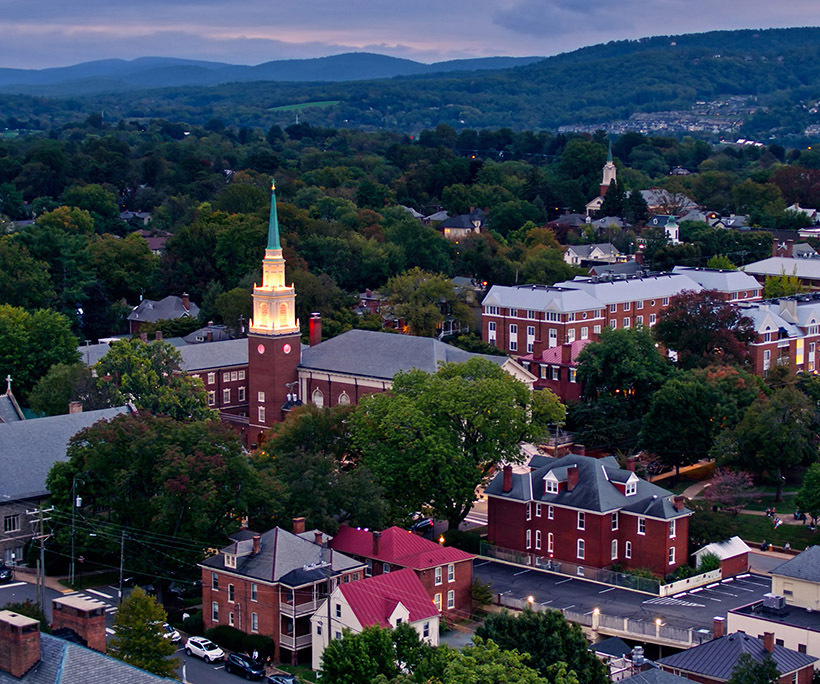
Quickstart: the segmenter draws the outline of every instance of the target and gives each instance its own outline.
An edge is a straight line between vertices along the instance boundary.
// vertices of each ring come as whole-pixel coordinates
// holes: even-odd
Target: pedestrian
[[[253,661],[255,662],[259,660],[259,654],[258,650],[254,649],[252,656]]]
[[[783,545],[784,551],[790,551],[791,549],[790,543],[788,541]]]
[[[767,517],[771,517],[771,507],[767,507],[765,512]]]
[[[768,551],[768,546],[769,548],[768,542],[764,539],[761,544],[761,550],[765,552]]]

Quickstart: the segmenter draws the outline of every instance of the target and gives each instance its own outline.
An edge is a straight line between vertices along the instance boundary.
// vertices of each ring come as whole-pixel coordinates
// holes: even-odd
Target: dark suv
[[[256,680],[261,679],[264,675],[264,667],[262,663],[254,660],[248,655],[237,653],[232,653],[227,656],[225,664],[225,669],[227,672],[243,676],[248,680],[252,679]]]
[[[0,562],[0,584],[13,581],[13,572],[12,568],[8,567],[4,563]]]

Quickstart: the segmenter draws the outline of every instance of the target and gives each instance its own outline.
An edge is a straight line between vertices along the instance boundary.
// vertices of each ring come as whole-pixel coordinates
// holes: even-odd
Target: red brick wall
[[[85,640],[89,648],[104,653],[106,652],[106,624],[105,613],[102,607],[88,611],[78,610],[70,606],[59,605],[55,602],[52,607],[52,628],[56,630],[64,627],[72,630]]]
[[[316,374],[308,375],[306,383],[306,391],[305,396],[300,398],[306,403],[313,403],[313,392],[318,389],[323,393],[324,406],[335,406],[339,404],[339,399],[344,392],[349,399],[349,404],[357,405],[362,397],[371,394],[387,391],[388,382],[384,382],[384,389],[379,389],[359,386],[355,381],[348,382],[330,381],[326,374]]]
[[[453,620],[462,620],[469,617],[472,611],[472,597],[473,561],[469,560],[454,564],[455,578],[454,582],[448,582],[447,565],[442,566],[441,585],[435,585],[435,568],[415,571],[433,601],[436,593],[441,593],[442,615]],[[447,610],[447,595],[450,590],[454,591],[455,608]]]
[[[34,666],[40,659],[40,638],[39,625],[34,624],[23,627],[0,621],[0,671],[7,672],[15,677],[20,678]]]
[[[285,383],[297,381],[297,367],[300,361],[301,335],[270,336],[248,335],[249,375],[249,418],[251,426],[259,428],[263,431],[284,418],[281,408],[286,401],[288,390]],[[265,408],[265,424],[260,424],[258,420],[258,409],[261,404]],[[260,404],[257,397],[260,391],[265,392],[265,401]],[[285,353],[286,347],[290,352]]]
[[[722,560],[720,565],[723,578],[730,577],[746,572],[749,569],[748,556],[747,552],[734,557]]]

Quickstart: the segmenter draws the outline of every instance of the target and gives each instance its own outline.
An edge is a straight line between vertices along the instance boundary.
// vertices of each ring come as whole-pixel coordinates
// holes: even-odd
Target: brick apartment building
[[[324,599],[339,584],[364,578],[365,564],[330,548],[320,531],[305,531],[305,518],[296,518],[293,533],[277,527],[263,534],[244,530],[232,536],[232,543],[201,563],[203,595],[203,620],[205,629],[221,625],[229,625],[248,633],[257,633],[269,636],[275,641],[275,659],[280,660],[287,656],[294,665],[301,660],[307,663],[311,646],[310,618]]]
[[[367,576],[377,576],[406,568],[413,569],[436,607],[446,619],[459,620],[469,616],[472,610],[473,556],[453,547],[444,547],[401,528],[394,526],[380,532],[342,526],[330,544],[332,548],[365,562]]]
[[[688,519],[692,512],[684,507],[684,499],[637,477],[634,472],[620,468],[613,457],[598,459],[582,455],[570,454],[526,473],[515,473],[507,465],[484,490],[488,500],[488,541],[502,548],[516,551],[530,557],[530,562],[559,562],[599,568],[618,565],[626,569],[648,568],[658,576],[666,576],[688,561]]]

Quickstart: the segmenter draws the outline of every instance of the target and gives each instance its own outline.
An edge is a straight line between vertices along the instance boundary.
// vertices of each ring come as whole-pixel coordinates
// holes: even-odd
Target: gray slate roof
[[[162,678],[85,647],[45,634],[41,634],[41,660],[21,678],[16,678],[5,672],[0,671],[0,684],[113,684],[154,684],[176,681],[171,679]]]
[[[102,419],[110,419],[131,409],[125,406],[114,408],[21,421],[14,423],[0,424],[0,470],[4,474],[0,481],[0,502],[43,496],[48,493],[45,484],[47,475],[54,462],[66,460],[66,450],[69,439],[78,432]]]
[[[485,358],[501,366],[507,361],[507,357],[471,353],[432,338],[419,337],[354,329],[309,348],[303,349],[300,369],[331,372],[390,380],[400,371],[419,369],[431,374],[437,372],[441,363],[463,362],[476,357]]]
[[[536,501],[596,512],[624,511],[666,520],[690,515],[692,511],[685,508],[679,511],[674,508],[670,491],[638,478],[636,495],[626,496],[612,482],[624,483],[634,473],[619,467],[615,458],[611,456],[600,459],[574,454],[569,454],[528,473],[512,474],[512,490],[508,493],[503,492],[503,472],[498,473],[484,491],[488,495],[524,501]],[[546,493],[543,481],[548,472],[552,471],[560,482],[566,481],[568,468],[574,465],[579,469],[578,485],[571,492],[562,486],[557,493]]]
[[[619,637],[610,637],[594,644],[590,646],[590,650],[596,653],[600,653],[615,657],[621,657],[631,652],[631,647]]]
[[[182,346],[178,349],[182,357],[181,368],[189,373],[200,370],[248,364],[248,340],[240,337],[240,339],[206,343],[200,343]]]
[[[556,283],[555,287],[571,288],[582,290],[598,300],[602,304],[618,303],[627,301],[660,299],[667,296],[673,296],[685,291],[700,291],[704,288],[687,275],[669,273],[652,276],[600,281],[596,282],[588,278],[582,278]]]
[[[657,660],[661,666],[677,669],[715,679],[726,681],[731,677],[733,669],[742,654],[747,652],[756,662],[762,662],[765,656],[769,654],[763,645],[763,640],[740,631],[704,643],[676,654]],[[814,663],[818,658],[776,645],[771,655],[781,675],[786,675]]]
[[[236,568],[227,568],[224,563],[224,552],[238,548],[240,544],[253,543],[246,540],[240,541],[225,548],[218,554],[200,563],[202,567],[227,570],[233,573],[267,582],[277,582],[294,588],[319,581],[326,577],[326,568],[320,563],[328,559],[328,551],[313,542],[312,533],[306,538],[277,527],[261,535],[260,544],[260,552],[256,555],[246,555],[237,558]],[[332,576],[361,567],[365,564],[336,551],[331,551]]]
[[[691,684],[691,680],[679,676],[654,667],[649,669],[639,672],[625,679],[619,680],[619,684]]]
[[[679,266],[674,266],[672,273],[685,275],[699,284],[704,288],[717,290],[721,292],[745,292],[763,289],[758,280],[746,272]]]
[[[820,259],[791,258],[787,257],[770,257],[747,265],[744,270],[748,273],[755,275],[770,275],[779,276],[783,274],[789,276],[794,275],[802,279],[820,279]]]
[[[183,307],[181,297],[170,295],[158,301],[150,300],[144,300],[137,306],[132,311],[126,319],[130,320],[144,322],[154,322],[160,320],[175,319],[185,317],[196,317],[199,313],[199,307],[190,301],[188,311]]]
[[[595,310],[603,307],[602,303],[582,290],[577,288],[533,285],[509,286],[493,285],[483,301],[482,306],[492,305],[523,310],[566,312]]]
[[[17,422],[26,419],[12,393],[6,392],[0,396],[0,423],[8,423]]]
[[[814,582],[820,582],[820,546],[815,545],[808,548],[793,558],[771,570],[771,574],[789,577],[802,580]]]

